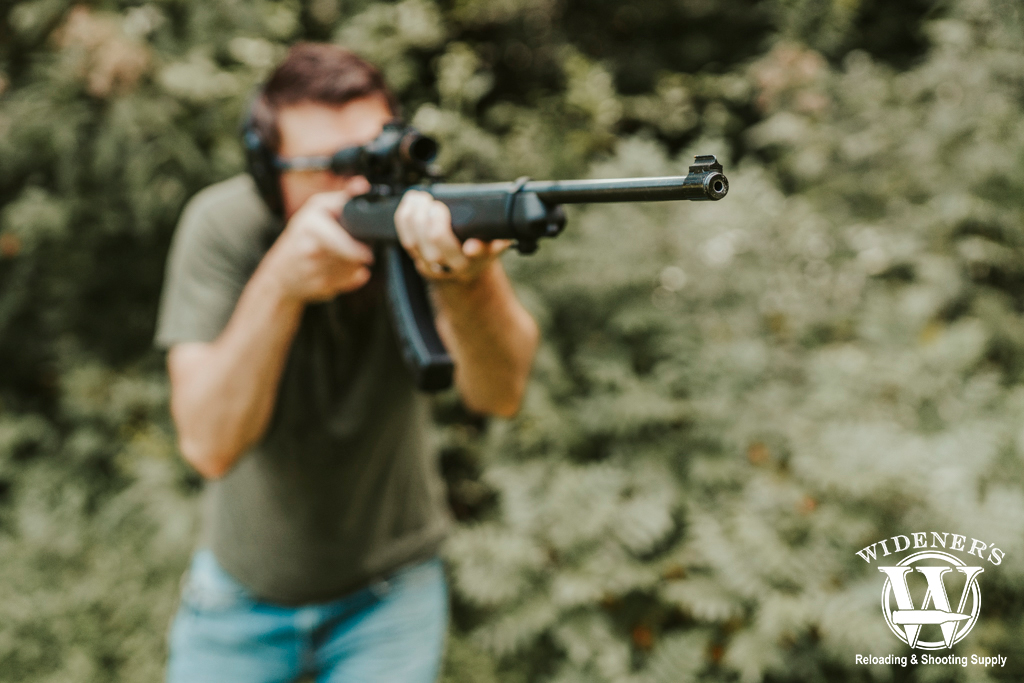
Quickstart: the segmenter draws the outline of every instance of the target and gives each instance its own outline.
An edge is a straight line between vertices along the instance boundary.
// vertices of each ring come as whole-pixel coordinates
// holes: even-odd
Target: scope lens
[[[438,145],[432,138],[417,134],[407,136],[406,144],[402,146],[406,155],[409,160],[415,162],[425,165],[434,160],[438,150]]]

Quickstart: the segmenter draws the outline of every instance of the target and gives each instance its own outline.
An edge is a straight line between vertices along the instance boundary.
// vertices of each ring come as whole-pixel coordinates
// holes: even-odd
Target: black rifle
[[[408,255],[399,245],[393,218],[402,194],[409,189],[426,191],[450,208],[453,232],[462,241],[475,237],[482,240],[511,239],[522,254],[535,252],[540,238],[558,236],[567,222],[561,204],[682,200],[719,200],[727,194],[729,185],[714,155],[698,155],[687,176],[600,180],[532,181],[524,177],[512,183],[465,184],[437,184],[430,165],[437,153],[437,143],[397,121],[387,124],[379,137],[367,145],[344,149],[329,157],[278,159],[280,169],[328,169],[340,175],[364,175],[372,185],[371,192],[348,201],[339,220],[347,232],[362,242],[385,242],[384,255],[389,305],[404,357],[420,389],[435,392],[451,386],[454,366],[434,326],[433,313],[425,284]]]

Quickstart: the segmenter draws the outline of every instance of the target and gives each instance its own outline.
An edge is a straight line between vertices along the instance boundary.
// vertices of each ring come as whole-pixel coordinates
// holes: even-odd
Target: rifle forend
[[[418,185],[406,188],[427,191],[451,210],[453,231],[462,240],[476,238],[484,240],[512,239],[521,253],[533,253],[540,238],[557,236],[564,228],[565,220],[560,204],[695,200],[719,200],[727,194],[729,185],[721,165],[713,155],[697,156],[687,176],[643,178],[548,181],[533,181],[526,179],[506,183]],[[356,238],[366,242],[397,240],[393,219],[402,191],[385,194],[369,194],[351,200],[345,207],[341,220],[343,226]]]

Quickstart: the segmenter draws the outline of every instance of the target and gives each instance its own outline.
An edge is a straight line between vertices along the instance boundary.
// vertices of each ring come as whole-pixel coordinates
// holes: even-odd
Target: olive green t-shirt
[[[287,360],[268,432],[224,477],[206,483],[202,544],[211,548],[221,565],[263,600],[291,605],[331,600],[359,588],[405,564],[434,555],[449,525],[442,484],[425,438],[428,410],[402,360],[385,305],[377,273],[364,288],[329,302],[307,306]],[[180,342],[213,342],[225,327],[247,282],[282,227],[259,198],[251,178],[245,174],[212,186],[195,195],[184,211],[171,246],[155,341],[163,349]]]

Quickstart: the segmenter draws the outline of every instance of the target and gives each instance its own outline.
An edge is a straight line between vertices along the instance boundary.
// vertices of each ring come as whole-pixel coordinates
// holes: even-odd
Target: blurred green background
[[[0,681],[160,681],[177,584],[195,538],[199,481],[176,454],[161,356],[150,347],[166,248],[181,206],[196,191],[243,168],[236,130],[247,95],[296,39],[335,40],[382,66],[412,123],[442,141],[441,164],[456,181],[678,174],[697,153],[715,153],[725,164],[733,189],[723,202],[573,208],[567,233],[532,256],[504,260],[545,334],[525,408],[515,420],[486,422],[465,414],[450,394],[436,400],[436,444],[459,525],[446,550],[453,583],[454,612],[445,682],[1024,681],[1024,11],[1019,0],[538,0],[157,0],[150,2],[7,1],[0,4]],[[882,537],[932,530],[967,534],[1006,551],[1000,567],[984,563],[982,620],[955,652],[1008,655],[1005,668],[856,666],[854,654],[906,654],[879,614],[880,573],[854,553]]]

